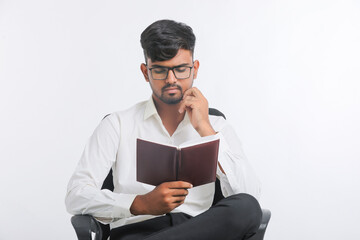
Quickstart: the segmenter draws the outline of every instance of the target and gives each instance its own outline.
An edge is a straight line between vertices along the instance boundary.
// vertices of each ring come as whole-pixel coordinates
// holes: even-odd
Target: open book
[[[137,139],[137,181],[156,186],[164,182],[177,181],[185,181],[191,183],[194,187],[216,181],[216,173],[218,157],[219,139],[216,135],[202,138],[200,141],[192,141],[186,142],[178,146],[166,145],[140,139]]]

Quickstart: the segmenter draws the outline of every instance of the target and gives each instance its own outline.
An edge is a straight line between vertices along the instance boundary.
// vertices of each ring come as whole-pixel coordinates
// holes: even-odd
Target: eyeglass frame
[[[194,62],[193,65],[191,67],[189,66],[182,66],[187,64],[184,64],[173,67],[170,67],[160,66],[149,68],[146,64],[146,66],[150,72],[151,76],[154,80],[166,80],[168,77],[170,69],[173,73],[175,78],[179,80],[182,80],[187,79],[191,76],[191,72],[194,67]],[[175,68],[179,68],[182,67],[190,68],[190,71],[189,76],[185,78],[179,78],[177,77],[175,72],[174,71]],[[167,69],[166,77],[162,79],[157,79],[153,77],[153,74],[151,70],[157,68],[162,68]]]

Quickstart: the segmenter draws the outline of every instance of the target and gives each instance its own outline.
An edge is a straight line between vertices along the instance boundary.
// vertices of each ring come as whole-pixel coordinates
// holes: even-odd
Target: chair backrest
[[[101,189],[107,189],[111,191],[115,190],[114,189],[112,170],[111,168],[109,172],[109,173],[105,179],[104,181]],[[220,182],[217,178],[215,184],[215,190],[214,199],[212,205],[216,204],[219,201],[224,198],[224,197],[221,190]],[[109,225],[105,225],[100,223],[103,233],[103,240],[106,240],[110,234],[110,229]],[[218,110],[213,108],[209,108],[209,115],[221,116],[225,119],[226,119],[225,115],[221,112]],[[105,118],[109,115],[107,115],[103,118]]]

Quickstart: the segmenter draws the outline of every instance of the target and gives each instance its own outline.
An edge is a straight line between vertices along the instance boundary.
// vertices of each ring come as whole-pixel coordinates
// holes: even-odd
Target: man
[[[199,68],[199,61],[193,59],[195,36],[191,28],[184,24],[169,20],[160,20],[150,25],[141,35],[141,43],[145,57],[145,63],[141,64],[141,70],[153,93],[151,98],[147,101],[139,103],[127,110],[113,113],[104,119],[95,130],[86,147],[76,170],[69,183],[66,201],[67,210],[72,214],[91,214],[101,221],[111,223],[111,239],[215,239],[241,239],[254,233],[260,224],[261,214],[260,206],[253,196],[258,197],[260,189],[257,180],[242,152],[240,142],[232,129],[222,117],[208,116],[208,102],[199,89],[192,86]],[[156,187],[141,183],[136,181],[136,138],[143,138],[162,143],[180,144],[191,139],[197,139],[217,134],[220,140],[217,175],[220,180],[222,192],[225,198],[215,205],[211,206],[214,194],[214,183],[193,187],[191,183],[179,181],[163,183]],[[99,190],[111,167],[113,171],[114,191]]]

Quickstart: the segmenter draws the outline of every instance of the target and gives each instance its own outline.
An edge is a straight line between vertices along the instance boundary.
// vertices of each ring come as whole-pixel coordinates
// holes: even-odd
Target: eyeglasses
[[[186,79],[190,77],[191,71],[193,67],[194,66],[188,67],[190,66],[178,66],[170,68],[168,67],[157,67],[149,68],[149,70],[153,79],[156,80],[163,80],[167,79],[169,70],[173,71],[175,78],[180,80],[182,79]]]

